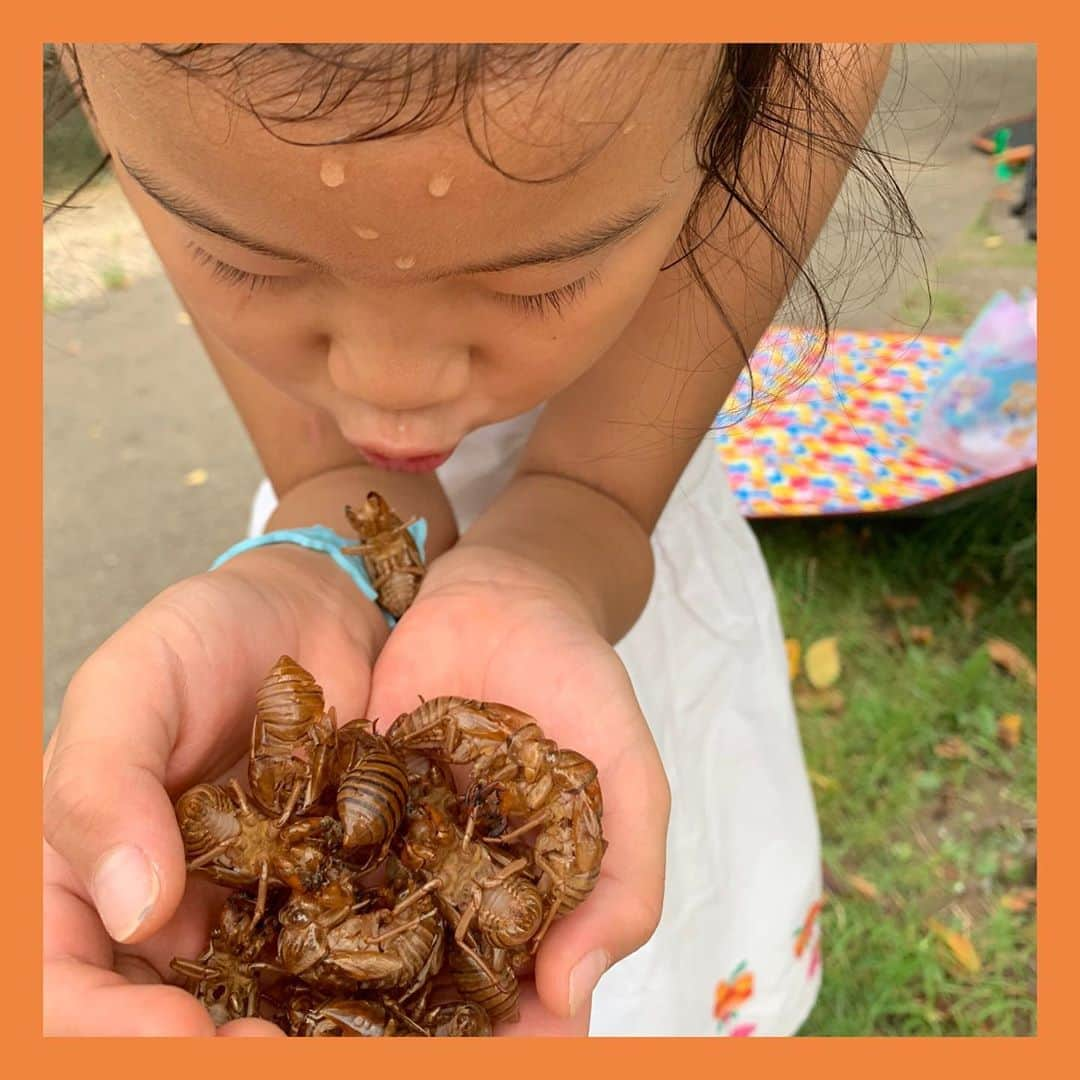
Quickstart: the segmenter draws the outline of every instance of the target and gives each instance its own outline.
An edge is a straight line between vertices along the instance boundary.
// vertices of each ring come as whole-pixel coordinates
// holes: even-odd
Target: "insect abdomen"
[[[363,754],[358,763],[344,775],[338,789],[337,803],[339,816],[345,828],[344,843],[346,848],[353,849],[376,845],[395,834],[404,814],[409,792],[407,772],[399,757],[387,747],[376,747]]]
[[[511,1021],[518,1019],[519,993],[517,978],[509,966],[497,973],[498,981],[494,983],[467,954],[455,947],[450,954],[450,969],[456,986],[465,998],[482,1006],[494,1022]]]
[[[414,574],[398,571],[389,574],[379,585],[378,592],[380,605],[396,618],[400,618],[413,602],[419,589],[420,579]]]

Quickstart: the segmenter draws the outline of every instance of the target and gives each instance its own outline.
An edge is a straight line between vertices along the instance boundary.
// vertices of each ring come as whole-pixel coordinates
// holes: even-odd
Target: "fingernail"
[[[599,949],[586,955],[571,971],[569,979],[569,1012],[572,1017],[588,1001],[600,978],[610,965],[611,959],[605,950]]]
[[[131,937],[153,909],[160,891],[160,882],[152,864],[138,847],[130,844],[121,844],[109,850],[100,858],[92,876],[91,893],[98,912],[107,931],[114,940],[122,942]]]

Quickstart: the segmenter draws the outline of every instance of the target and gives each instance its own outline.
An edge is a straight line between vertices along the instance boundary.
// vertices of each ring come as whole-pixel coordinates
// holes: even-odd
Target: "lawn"
[[[824,912],[825,976],[821,995],[804,1035],[1017,1035],[1035,1030],[1035,693],[1031,679],[1009,673],[992,660],[987,642],[1004,639],[1035,660],[1035,483],[1029,476],[950,512],[929,517],[758,523],[756,529],[775,581],[786,634],[805,648],[820,638],[837,637],[843,670],[834,688],[814,691],[802,670],[793,684],[822,827],[827,893]]]

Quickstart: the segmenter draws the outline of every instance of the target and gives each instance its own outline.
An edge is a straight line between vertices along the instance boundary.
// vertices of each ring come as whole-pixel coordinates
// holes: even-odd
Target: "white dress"
[[[790,694],[786,655],[773,592],[756,540],[737,509],[712,439],[706,437],[681,478],[654,531],[655,579],[644,614],[617,647],[656,741],[672,790],[664,907],[659,927],[647,944],[604,974],[593,997],[591,1035],[794,1035],[812,1008],[821,980],[819,909],[822,890],[818,828]],[[438,474],[464,531],[505,485],[535,420],[535,413],[480,430],[467,437]],[[253,506],[250,534],[261,532],[276,502],[265,480]]]

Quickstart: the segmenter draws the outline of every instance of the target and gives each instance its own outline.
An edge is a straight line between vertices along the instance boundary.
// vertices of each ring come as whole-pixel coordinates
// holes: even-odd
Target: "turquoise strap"
[[[324,525],[315,525],[310,527],[280,530],[251,537],[239,542],[231,547],[216,559],[210,567],[211,571],[243,552],[266,545],[288,543],[328,554],[348,575],[364,595],[373,602],[377,602],[377,595],[369,580],[361,558],[357,555],[345,555],[342,549],[356,546],[362,542],[358,538],[346,539]],[[419,519],[408,527],[423,560],[427,531],[426,519]],[[385,610],[384,614],[391,627],[395,625],[396,619]]]

